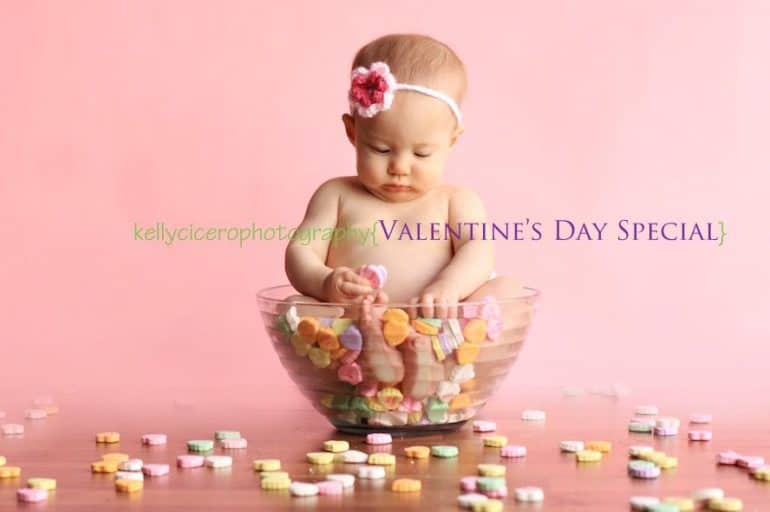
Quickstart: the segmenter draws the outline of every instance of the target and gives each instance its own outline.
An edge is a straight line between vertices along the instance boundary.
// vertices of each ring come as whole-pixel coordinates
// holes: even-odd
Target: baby
[[[361,48],[353,60],[353,78],[349,95],[351,111],[342,116],[346,134],[356,151],[357,175],[333,178],[322,184],[310,200],[301,228],[350,228],[369,229],[381,220],[386,228],[395,227],[394,235],[406,224],[414,234],[418,228],[429,232],[431,223],[456,229],[459,223],[485,223],[485,210],[477,194],[467,188],[442,183],[443,169],[452,148],[464,129],[459,108],[466,88],[466,76],[463,63],[448,46],[428,36],[395,34],[379,38]],[[457,302],[489,296],[510,297],[520,290],[518,283],[507,277],[493,277],[494,253],[492,242],[476,235],[473,240],[468,229],[459,230],[459,236],[445,236],[442,228],[439,235],[420,240],[394,236],[388,241],[378,232],[377,245],[364,245],[348,239],[332,245],[329,240],[314,239],[307,246],[295,241],[287,245],[286,270],[290,283],[305,296],[293,296],[291,300],[335,302],[404,302],[412,304],[411,315],[440,318],[457,317]],[[376,290],[357,272],[366,263],[382,264],[388,271],[388,280],[382,290]]]
[[[356,361],[340,359],[339,378],[356,386],[359,395],[387,401],[395,395],[413,406],[425,402],[427,409],[461,409],[466,401],[456,399],[462,381],[473,376],[471,364],[478,353],[478,346],[467,342],[450,358],[453,346],[442,348],[435,326],[438,319],[458,319],[458,303],[491,297],[512,297],[523,291],[517,282],[507,277],[492,277],[494,261],[493,242],[458,226],[486,222],[484,206],[477,194],[467,188],[442,183],[442,174],[449,155],[463,129],[460,107],[466,87],[465,65],[448,46],[428,36],[395,34],[379,38],[361,48],[354,58],[349,99],[351,110],[342,116],[345,132],[356,152],[357,176],[336,177],[323,183],[312,196],[300,227],[306,230],[342,228],[371,229],[373,225],[395,230],[389,240],[378,232],[376,244],[366,245],[347,239],[335,244],[323,239],[312,239],[309,244],[293,240],[286,249],[286,272],[293,287],[302,294],[289,297],[288,301],[304,303],[300,316],[313,316],[311,302],[349,303],[344,316],[356,318],[364,343],[354,342]],[[296,345],[298,353],[310,352],[320,368],[329,363],[321,348],[310,348],[319,326],[308,320]],[[388,276],[383,288],[375,288],[360,272],[367,263],[385,266]],[[410,305],[376,317],[373,304],[398,303]],[[458,236],[445,236],[444,225],[453,228]],[[406,225],[413,236],[397,236]],[[438,233],[425,237],[433,225],[440,226]],[[326,307],[316,316],[333,316]],[[419,324],[412,332],[406,317]],[[416,239],[420,228],[424,239]],[[390,339],[386,326],[390,320]]]

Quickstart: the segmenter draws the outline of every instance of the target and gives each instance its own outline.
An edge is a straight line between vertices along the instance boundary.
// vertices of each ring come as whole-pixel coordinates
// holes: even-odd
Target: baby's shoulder
[[[480,196],[473,190],[465,186],[450,184],[444,184],[441,188],[443,193],[451,203],[455,202],[474,201],[480,200]]]
[[[356,192],[356,181],[354,177],[346,176],[341,176],[328,179],[319,185],[313,194],[310,202],[314,203],[318,202],[327,204],[331,201],[338,201]]]
[[[456,185],[447,185],[446,192],[448,199],[449,220],[475,219],[485,217],[485,211],[483,203],[477,192],[467,187]]]
[[[320,193],[327,196],[330,195],[335,195],[338,197],[343,199],[350,196],[357,195],[362,195],[366,191],[355,176],[339,176],[327,180],[320,185],[319,186],[316,193]]]

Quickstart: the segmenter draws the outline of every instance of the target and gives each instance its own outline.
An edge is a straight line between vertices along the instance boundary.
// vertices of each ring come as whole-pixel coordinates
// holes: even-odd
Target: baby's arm
[[[349,302],[357,297],[369,294],[373,291],[367,280],[360,276],[352,269],[346,267],[330,268],[325,264],[330,241],[320,236],[326,229],[330,230],[336,227],[338,216],[338,208],[342,187],[340,179],[332,179],[322,184],[313,195],[309,203],[303,220],[298,229],[308,230],[311,234],[304,244],[302,236],[290,241],[285,254],[285,269],[290,282],[298,292],[324,301],[337,302]]]
[[[494,252],[493,241],[482,239],[481,224],[486,222],[486,214],[483,204],[477,194],[467,189],[457,187],[450,198],[448,222],[450,226],[455,226],[459,223],[478,223],[474,230],[472,240],[469,226],[463,224],[460,239],[452,238],[454,254],[451,261],[425,289],[418,300],[422,307],[422,314],[427,317],[437,316],[441,318],[457,316],[456,307],[447,306],[466,298],[487,281],[494,266]]]

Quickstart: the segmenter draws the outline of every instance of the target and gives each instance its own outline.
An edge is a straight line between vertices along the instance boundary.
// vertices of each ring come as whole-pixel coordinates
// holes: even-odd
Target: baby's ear
[[[342,119],[345,129],[346,135],[351,144],[355,146],[355,121],[354,117],[347,113],[342,115]]]
[[[459,137],[464,131],[464,126],[459,126],[455,131],[453,135],[452,136],[450,143],[450,147],[453,147],[455,143]]]

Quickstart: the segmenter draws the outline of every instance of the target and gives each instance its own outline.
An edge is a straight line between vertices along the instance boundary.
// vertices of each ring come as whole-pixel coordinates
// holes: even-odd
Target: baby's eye
[[[380,148],[372,146],[371,147],[375,152],[383,154],[387,154],[389,151],[389,149],[387,148]]]
[[[428,154],[414,153],[415,156],[421,158],[426,158],[432,155],[430,154]]]

